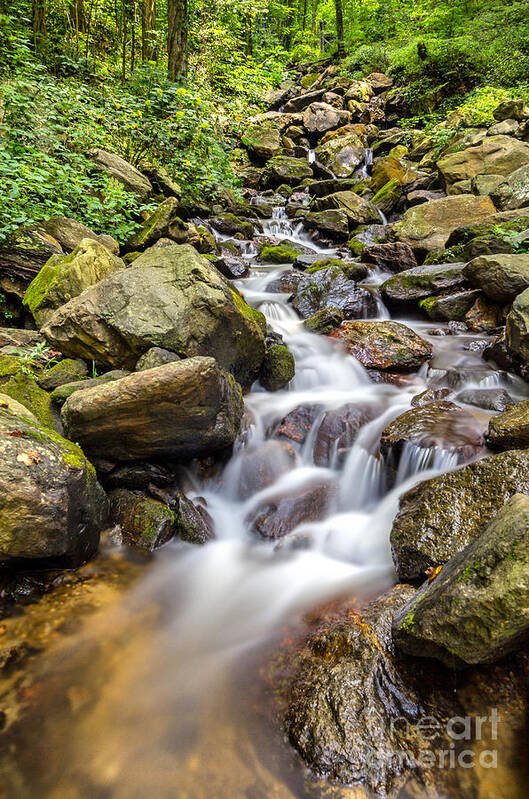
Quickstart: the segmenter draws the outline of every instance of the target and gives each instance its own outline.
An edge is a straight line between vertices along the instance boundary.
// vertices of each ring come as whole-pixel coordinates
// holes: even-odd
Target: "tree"
[[[167,42],[168,64],[168,76],[170,80],[176,81],[187,76],[188,38],[188,15],[187,0],[168,0],[167,5]]]
[[[338,57],[342,57],[345,55],[344,36],[344,28],[343,17],[342,0],[334,0],[336,13],[336,21],[337,43],[337,53]]]
[[[155,49],[156,4],[155,0],[143,0],[142,5],[142,62],[153,60]]]

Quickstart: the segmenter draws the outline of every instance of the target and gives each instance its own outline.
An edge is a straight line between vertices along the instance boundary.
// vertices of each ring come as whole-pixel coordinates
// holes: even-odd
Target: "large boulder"
[[[376,160],[373,167],[370,185],[374,192],[378,192],[389,180],[395,180],[402,186],[412,183],[417,179],[418,175],[416,170],[404,164],[397,158],[390,156]]]
[[[455,471],[421,482],[402,496],[391,534],[391,542],[396,569],[400,579],[406,581],[421,579],[431,567],[443,565],[482,533],[484,527],[509,498],[516,493],[529,493],[529,450],[514,450],[485,458]]]
[[[130,268],[116,272],[57,310],[50,318],[43,329],[46,339],[66,355],[85,358],[107,367],[133,369],[139,357],[153,346],[164,347],[184,357],[207,355],[215,357],[220,366],[232,372],[243,385],[250,385],[257,375],[265,353],[264,335],[265,323],[263,315],[251,309],[212,265],[189,245],[174,245],[163,248],[152,248],[136,259]]]
[[[86,155],[92,162],[95,168],[111,177],[123,185],[129,191],[145,199],[153,193],[153,188],[149,179],[136,168],[124,159],[117,155],[99,148],[93,148],[88,151]]]
[[[299,283],[292,299],[292,305],[303,319],[307,319],[319,311],[330,307],[339,308],[345,318],[357,318],[375,315],[377,307],[375,301],[369,291],[358,287],[354,281],[347,278],[342,269],[337,266],[330,266],[305,275]]]
[[[499,208],[506,210],[518,209],[529,205],[529,163],[512,172],[506,180],[497,185],[490,193],[492,199]]]
[[[277,186],[282,184],[286,184],[290,186],[296,186],[304,180],[313,176],[313,170],[304,158],[295,158],[282,155],[277,155],[270,159],[267,163],[263,178],[264,183],[268,186]]]
[[[62,408],[61,416],[67,436],[80,443],[85,451],[105,458],[126,461],[165,455],[186,459],[210,454],[230,446],[237,436],[243,411],[242,393],[236,382],[218,366],[213,358],[195,357],[136,373],[118,380],[76,392],[69,397]]]
[[[504,450],[529,447],[529,400],[525,400],[517,403],[509,407],[499,414],[490,419],[487,436],[487,442],[491,448]]]
[[[142,250],[154,244],[161,238],[170,235],[170,227],[176,223],[180,222],[179,215],[181,211],[179,201],[174,197],[168,197],[153,211],[138,231],[131,236],[127,242],[127,250],[131,251]]]
[[[418,264],[412,249],[409,245],[401,242],[388,242],[390,243],[375,244],[369,247],[364,248],[359,259],[364,263],[369,264],[382,271],[399,272],[415,268]]]
[[[400,609],[394,621],[394,639],[398,647],[411,654],[422,657],[437,657],[450,666],[493,662],[521,646],[529,637],[529,497],[516,493],[498,512],[480,535],[446,564],[433,582],[426,582],[413,598]]]
[[[472,224],[486,220],[497,211],[490,197],[482,197],[466,194],[462,194],[428,202],[408,209],[400,221],[394,225],[392,234],[396,239],[407,243],[413,248],[422,252],[426,252],[444,247],[452,231],[464,224]]]
[[[390,321],[345,321],[337,329],[330,333],[329,337],[338,341],[345,347],[346,351],[355,357],[364,367],[385,371],[409,372],[419,369],[421,365],[432,357],[432,348],[430,344],[405,325],[401,323]]]
[[[248,150],[259,158],[267,159],[279,155],[281,148],[281,130],[278,124],[270,120],[266,120],[259,123],[253,124],[246,128],[241,139],[242,142]]]
[[[66,252],[70,252],[76,248],[80,244],[83,239],[92,239],[106,246],[113,254],[119,254],[119,246],[116,240],[111,236],[104,234],[97,234],[85,225],[76,220],[62,216],[55,216],[41,223],[41,227],[57,241]]]
[[[505,332],[507,348],[511,354],[513,354],[525,362],[529,362],[529,289],[527,289],[515,297],[511,310],[507,316]]]
[[[317,230],[333,239],[340,240],[346,240],[349,233],[349,218],[345,210],[341,209],[330,209],[323,211],[317,211],[308,213],[303,219],[303,226],[309,230]]]
[[[505,304],[513,302],[517,295],[529,287],[529,254],[516,254],[500,253],[491,255],[485,255],[475,258],[466,265],[463,272],[471,284],[478,287],[492,300],[500,304]]]
[[[450,263],[447,264],[420,266],[400,272],[383,283],[381,289],[384,298],[391,303],[414,303],[422,299],[459,286],[465,283],[465,277],[463,271],[465,265],[461,263]]]
[[[125,263],[100,243],[91,239],[83,239],[70,255],[64,256],[55,255],[51,257],[29,286],[24,296],[24,303],[29,309],[38,325],[42,325],[48,320],[55,310],[73,298],[78,296],[86,289],[113,273],[125,267]]]
[[[0,403],[0,563],[5,566],[17,565],[27,568],[29,564],[46,567],[55,566],[76,567],[96,553],[100,532],[106,520],[107,502],[105,494],[97,481],[95,470],[77,445],[33,421],[25,414],[18,415],[16,406],[6,408]]]
[[[473,308],[476,312],[475,303],[482,298],[481,291],[477,290],[462,290],[450,294],[439,296],[431,296],[420,301],[419,306],[432,320],[439,321],[462,321],[467,322],[467,315]],[[473,324],[479,324],[477,318]]]
[[[445,155],[436,163],[442,177],[448,184],[471,179],[480,174],[507,176],[524,165],[529,163],[529,144],[509,136],[489,136],[477,145]]]
[[[340,191],[317,199],[313,204],[313,210],[319,212],[331,209],[337,209],[342,210],[346,213],[351,225],[355,226],[361,224],[366,224],[380,221],[380,215],[376,208],[373,204],[351,191]]]
[[[349,121],[350,116],[347,111],[340,110],[324,102],[317,102],[308,106],[303,115],[303,123],[306,130],[310,133],[317,133],[321,134],[345,124]]]
[[[344,136],[339,136],[319,145],[316,149],[316,156],[318,161],[326,167],[331,170],[334,175],[339,178],[345,178],[350,176],[354,171],[363,161],[365,153],[364,144],[362,138],[357,134],[352,132]]]

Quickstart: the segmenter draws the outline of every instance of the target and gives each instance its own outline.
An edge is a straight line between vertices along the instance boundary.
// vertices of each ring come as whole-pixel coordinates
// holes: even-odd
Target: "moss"
[[[285,245],[278,245],[274,246],[270,245],[265,245],[260,252],[260,260],[264,262],[276,263],[280,264],[285,263],[293,263],[299,254],[293,249]]]
[[[357,256],[361,255],[364,248],[364,245],[358,240],[356,236],[354,236],[348,241],[347,245],[353,254]]]
[[[7,355],[0,355],[0,378],[7,377],[17,374],[20,370],[26,366],[26,362],[22,359],[15,356]]]
[[[434,308],[437,301],[437,297],[429,297],[424,299],[419,302],[419,307],[423,310],[429,315],[433,308]]]
[[[72,255],[66,256],[53,255],[47,262],[30,284],[25,293],[23,300],[23,304],[29,309],[32,314],[39,309],[48,293],[55,283],[63,270],[63,266],[72,260]]]
[[[267,325],[265,316],[259,311],[253,308],[246,303],[242,296],[232,289],[230,289],[231,294],[235,305],[238,311],[247,319],[257,324],[263,335],[266,335]]]
[[[295,374],[295,361],[293,356],[285,345],[275,344],[268,348],[261,370],[260,381],[264,388],[270,391],[276,391],[285,387],[293,378]]]
[[[386,182],[384,185],[375,195],[372,202],[376,207],[389,205],[393,206],[398,200],[402,193],[402,189],[400,181],[396,177]]]
[[[335,258],[328,258],[326,259],[322,259],[313,263],[306,269],[306,273],[311,274],[328,267],[335,266],[341,269],[344,265],[344,263],[341,259]]]
[[[96,481],[97,477],[95,469],[85,456],[79,445],[63,437],[55,430],[51,428],[44,429],[37,423],[24,419],[23,426],[21,423],[23,437],[45,445],[54,444],[58,447],[62,461],[69,468],[81,471],[86,469],[87,475],[87,482]],[[22,420],[16,419],[17,425]]]
[[[83,379],[87,376],[88,370],[85,363],[79,359],[65,359],[44,370],[38,378],[39,385],[47,391],[51,391],[62,385]]]
[[[37,420],[46,427],[53,429],[56,423],[56,419],[53,413],[51,398],[49,394],[38,386],[35,378],[31,375],[19,372],[8,380],[2,387],[2,392],[16,400],[33,413]]]

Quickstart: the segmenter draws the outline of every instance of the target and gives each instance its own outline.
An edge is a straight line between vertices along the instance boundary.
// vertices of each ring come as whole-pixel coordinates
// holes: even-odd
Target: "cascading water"
[[[76,651],[93,651],[87,642],[94,642],[96,663],[103,641],[119,640],[96,677],[89,670],[93,655],[81,657],[83,684],[106,682],[61,759],[59,788],[90,778],[96,785],[93,796],[145,797],[147,788],[161,797],[214,795],[220,799],[253,795],[246,792],[245,730],[248,714],[244,691],[251,677],[251,654],[278,633],[284,623],[297,621],[304,610],[337,596],[374,596],[393,582],[389,535],[400,494],[420,479],[456,466],[453,455],[439,447],[404,446],[393,490],[378,446],[383,427],[408,408],[411,398],[427,387],[428,371],[424,369],[401,387],[372,382],[364,368],[325,337],[309,333],[288,303],[288,295],[271,292],[267,287],[291,265],[269,267],[253,261],[249,276],[236,283],[250,304],[262,310],[271,329],[282,335],[296,359],[296,376],[287,389],[271,394],[257,384],[245,400],[249,423],[220,479],[202,480],[190,473],[191,496],[202,497],[215,524],[216,540],[202,547],[173,543],[157,553],[151,572],[115,616],[82,638]],[[352,441],[346,440],[343,453],[332,441],[326,463],[315,462],[319,434],[327,414],[362,405],[368,419]],[[262,539],[255,530],[258,518],[268,522],[282,501],[318,497],[322,507],[311,517],[301,512],[298,521],[278,519],[290,525],[282,541]],[[263,225],[265,235],[285,238],[326,256],[336,254],[334,248],[318,246],[299,225],[294,226],[281,205]],[[311,420],[303,442],[297,447],[275,435],[278,426],[291,411],[304,408]],[[212,790],[214,780],[209,770],[219,757],[221,773],[237,748],[230,775]],[[38,796],[54,798],[44,781],[38,784]],[[157,722],[147,737],[142,733],[146,717]],[[253,260],[256,248],[246,244],[245,256]],[[267,789],[258,795],[277,795],[263,776]],[[222,739],[235,735],[232,749]],[[202,771],[206,773],[204,792],[200,790]],[[295,791],[278,797],[306,796]],[[471,352],[463,356],[481,363]],[[60,716],[55,725],[60,736]]]

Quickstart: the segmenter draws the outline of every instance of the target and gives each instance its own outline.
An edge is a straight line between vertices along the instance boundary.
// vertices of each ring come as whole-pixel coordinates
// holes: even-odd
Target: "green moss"
[[[52,410],[52,403],[51,398],[48,393],[39,387],[34,377],[19,371],[17,374],[12,376],[6,383],[2,385],[2,392],[13,398],[33,413],[40,423],[49,428],[53,429],[56,423],[56,420]]]
[[[402,189],[400,181],[396,177],[386,182],[382,188],[376,193],[372,201],[375,206],[384,206],[387,204],[393,204],[397,202],[402,193]]]
[[[356,236],[353,236],[348,242],[347,246],[355,256],[360,256],[365,246],[358,240]]]
[[[278,245],[274,246],[270,245],[265,245],[260,252],[260,260],[264,262],[283,264],[281,263],[293,263],[299,254],[293,249],[285,245]]]
[[[306,273],[311,274],[328,267],[335,266],[341,269],[344,265],[344,263],[341,259],[335,258],[328,258],[326,259],[322,259],[313,263],[306,269]]]
[[[66,256],[53,255],[47,262],[27,288],[23,299],[23,303],[30,311],[33,315],[40,308],[50,290],[56,282],[63,270],[64,265],[68,263],[72,260],[72,255]]]
[[[230,289],[231,294],[235,305],[238,311],[246,318],[257,324],[263,335],[266,335],[267,325],[265,316],[259,311],[253,308],[246,303],[242,296],[232,289]]]
[[[20,370],[26,366],[25,361],[21,358],[15,356],[5,355],[0,355],[0,378],[7,377],[17,374]]]
[[[260,380],[263,387],[270,391],[275,391],[284,388],[293,378],[295,374],[295,361],[293,356],[285,345],[278,344],[274,344],[268,348],[261,370]]]

